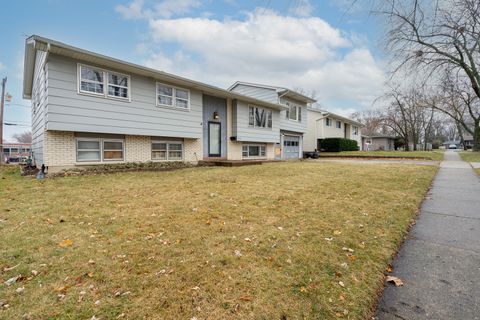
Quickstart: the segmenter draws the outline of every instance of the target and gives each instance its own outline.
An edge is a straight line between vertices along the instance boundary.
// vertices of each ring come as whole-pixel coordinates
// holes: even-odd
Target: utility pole
[[[7,77],[6,77],[2,79],[2,88],[0,100],[0,163],[1,165],[4,161],[4,157],[3,136],[3,122],[4,106],[5,92],[5,88],[7,80]]]

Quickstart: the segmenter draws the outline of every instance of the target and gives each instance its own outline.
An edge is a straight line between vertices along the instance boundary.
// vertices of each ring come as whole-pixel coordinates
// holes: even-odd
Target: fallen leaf
[[[388,265],[386,269],[386,272],[389,273],[393,272],[393,267],[390,265]]]
[[[300,292],[306,293],[307,291],[308,290],[304,287],[301,287],[300,290]]]
[[[403,286],[403,281],[400,279],[394,276],[387,276],[386,278],[386,282],[388,282],[392,283],[396,286]]]
[[[341,287],[345,287],[345,285],[343,281],[339,281],[338,283]]]
[[[331,241],[335,238],[331,237],[325,237],[324,239],[327,241]]]
[[[251,301],[252,299],[252,298],[246,295],[242,296],[239,298],[239,300],[244,301]]]
[[[334,230],[333,234],[336,235],[341,235],[342,233],[342,231],[338,230]]]
[[[66,239],[62,241],[57,245],[63,248],[68,247],[73,245],[73,241],[69,239]]]

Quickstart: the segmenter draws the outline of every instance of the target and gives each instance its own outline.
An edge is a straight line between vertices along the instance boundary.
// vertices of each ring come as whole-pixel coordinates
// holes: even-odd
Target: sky
[[[369,1],[363,0],[138,0],[90,0],[74,1],[52,0],[10,1],[2,0],[0,14],[0,33],[2,41],[0,48],[0,78],[7,77],[7,91],[14,98],[5,106],[4,121],[15,125],[4,126],[4,139],[11,142],[13,134],[30,130],[30,101],[22,99],[23,62],[25,37],[35,34],[85,49],[221,87],[226,89],[237,80],[298,89],[313,95],[324,109],[345,115],[370,107],[374,99],[381,95],[386,77],[384,55],[380,40],[382,35],[379,23],[370,13]]]

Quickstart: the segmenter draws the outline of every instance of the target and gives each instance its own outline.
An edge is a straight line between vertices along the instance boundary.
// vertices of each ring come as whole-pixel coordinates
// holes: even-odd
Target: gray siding
[[[248,121],[248,103],[241,101],[234,101],[233,106],[233,122],[237,124],[233,126],[233,136],[237,136],[237,141],[253,142],[280,143],[279,118],[279,110],[272,110],[272,128],[257,128],[249,126]]]
[[[266,101],[274,103],[278,103],[278,95],[275,89],[262,88],[258,87],[241,84],[237,84],[232,90],[233,91],[243,95],[256,98],[260,100]]]
[[[208,137],[208,124],[211,120],[211,122],[219,122],[221,125],[221,157],[227,157],[227,104],[226,99],[211,96],[207,95],[203,95],[203,154],[205,158],[209,156],[208,148],[209,144]],[[218,120],[213,119],[213,112],[217,112],[219,116]]]
[[[202,134],[202,95],[200,91],[190,89],[190,111],[170,109],[156,106],[156,80],[131,74],[131,102],[109,99],[81,94],[77,93],[77,61],[62,56],[50,55],[48,65],[49,98],[48,99],[47,130],[58,130],[86,132],[172,137],[201,138]],[[110,70],[107,66],[97,66]]]
[[[36,166],[40,166],[44,163],[43,148],[45,125],[45,119],[47,100],[47,85],[48,87],[45,62],[46,56],[46,52],[41,51],[37,51],[36,56],[33,82],[31,103],[32,107],[31,113],[32,123],[32,150]]]
[[[301,121],[294,121],[286,118],[286,110],[280,112],[280,130],[302,133],[307,132],[308,124],[308,114],[307,110],[306,103],[286,98],[281,98],[280,101],[281,104],[286,104],[287,101],[301,107]]]

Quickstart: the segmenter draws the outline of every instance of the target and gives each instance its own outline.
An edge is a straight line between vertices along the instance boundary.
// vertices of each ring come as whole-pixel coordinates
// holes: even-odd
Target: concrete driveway
[[[431,189],[422,206],[419,217],[393,264],[393,275],[403,280],[404,285],[397,287],[388,284],[379,303],[375,319],[480,319],[480,180],[469,164],[462,161],[456,152],[447,151]]]

